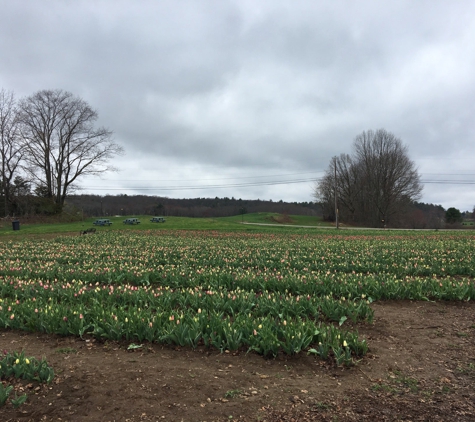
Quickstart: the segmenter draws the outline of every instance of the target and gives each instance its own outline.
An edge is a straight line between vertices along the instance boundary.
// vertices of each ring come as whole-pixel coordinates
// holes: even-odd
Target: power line
[[[162,186],[164,187],[148,186],[120,187],[103,185],[99,186],[87,186],[83,189],[106,190],[120,190],[124,189],[133,190],[159,190],[163,191],[176,190],[181,190],[216,189],[238,187],[271,186],[271,185],[292,184],[317,182],[323,178],[321,177],[267,181],[255,181],[247,183],[214,184],[210,185],[204,183],[214,181],[253,179],[258,179],[274,177],[285,177],[297,175],[315,174],[324,173],[324,171],[316,171],[314,172],[301,172],[293,173],[251,176],[224,177],[207,179],[165,179],[161,178],[161,182],[194,182],[194,185]],[[429,179],[427,180],[422,180],[421,183],[428,184],[454,184],[467,185],[475,184],[474,180],[451,180],[447,179],[437,180]],[[475,173],[421,173],[421,175],[454,176],[475,176]],[[113,182],[156,182],[156,179],[114,179]],[[196,183],[200,184],[197,187]]]
[[[85,188],[91,189],[102,190],[121,190],[125,189],[138,190],[167,190],[210,189],[222,188],[239,187],[267,186],[275,185],[288,184],[292,184],[314,182],[317,180],[313,178],[311,179],[303,179],[289,180],[275,181],[259,182],[241,183],[213,185],[189,186],[177,186],[155,187],[125,187],[119,188],[110,186],[92,187],[90,186]]]
[[[438,175],[449,176],[475,176],[475,173],[421,173],[421,175],[435,175],[440,176]]]
[[[462,185],[469,184],[467,185],[475,184],[475,181],[471,180],[473,181],[467,180],[468,181],[458,180],[438,180],[432,181],[428,180],[430,181],[421,181],[421,183],[430,184],[457,184]]]
[[[272,175],[250,176],[245,176],[225,177],[205,179],[195,179],[197,178],[189,179],[165,179],[161,178],[161,182],[180,182],[193,181],[195,182],[219,180],[232,180],[253,179],[273,177],[284,177],[296,175],[311,174],[324,173],[324,171],[317,171],[315,172],[302,172],[296,173],[276,174]],[[129,182],[155,182],[157,179],[114,179],[114,181]]]
[[[135,186],[127,187],[101,186],[96,187],[92,186],[85,187],[82,189],[107,190],[127,190],[150,191],[196,190],[217,189],[246,187],[269,186],[289,184],[312,183],[318,182],[322,178],[313,178],[309,179],[305,178],[303,179],[281,180],[253,182],[239,183],[219,184],[207,185],[167,186],[160,187],[156,186]],[[457,185],[471,185],[475,184],[475,180],[422,180],[421,183],[426,184],[439,184],[444,185],[448,184]]]

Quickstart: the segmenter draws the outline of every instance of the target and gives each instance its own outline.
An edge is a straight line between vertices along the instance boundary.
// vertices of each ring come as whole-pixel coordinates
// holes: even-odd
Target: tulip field
[[[475,298],[475,236],[466,234],[441,233],[423,234],[418,233],[372,234],[347,231],[343,233],[260,233],[193,231],[109,231],[87,236],[64,236],[46,240],[30,239],[0,242],[0,328],[50,333],[68,336],[91,336],[106,340],[126,341],[130,343],[153,342],[193,348],[208,347],[223,351],[243,350],[265,355],[309,353],[346,365],[365,354],[371,345],[359,337],[355,326],[359,323],[371,323],[373,318],[371,303],[378,300],[399,299],[443,301],[467,301]]]

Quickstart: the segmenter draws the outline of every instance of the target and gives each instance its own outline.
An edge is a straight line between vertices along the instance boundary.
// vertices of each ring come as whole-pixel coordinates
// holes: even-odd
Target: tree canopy
[[[413,162],[409,159],[407,147],[403,145],[401,140],[391,133],[383,129],[365,131],[356,137],[353,144],[353,151],[352,155],[344,154],[333,158],[324,176],[316,186],[315,196],[322,204],[324,211],[324,216],[328,219],[335,219],[337,211],[340,219],[349,223],[378,227],[389,225],[396,226],[400,224],[407,206],[420,197],[422,187],[418,173]]]
[[[8,215],[12,207],[14,191],[13,180],[19,169],[23,156],[23,152],[21,146],[21,142],[19,124],[17,117],[17,104],[13,93],[2,89],[0,92],[0,152],[1,166],[0,171],[1,193],[3,197],[3,203],[4,215]]]
[[[106,128],[94,126],[99,116],[85,101],[68,92],[60,90],[43,90],[23,99],[16,100],[13,93],[1,89],[0,94],[0,194],[3,198],[0,214],[8,215],[33,209],[37,212],[58,213],[62,211],[66,197],[72,192],[77,185],[78,179],[86,175],[98,175],[108,171],[115,170],[110,164],[111,159],[122,152],[122,148],[112,141],[112,132]],[[28,201],[26,197],[34,197],[42,201]]]
[[[96,128],[94,125],[99,115],[83,100],[66,91],[58,90],[42,90],[31,96],[23,99],[19,103],[17,118],[21,126],[21,131],[25,156],[25,162],[23,167],[34,184],[45,192],[45,196],[51,199],[55,206],[57,213],[61,211],[66,197],[79,177],[86,175],[97,175],[115,169],[108,164],[111,158],[122,152],[122,148],[112,141],[112,132],[102,127]]]
[[[448,208],[445,214],[446,223],[453,224],[462,222],[463,219],[462,214],[459,210],[453,207],[449,207],[451,208]]]

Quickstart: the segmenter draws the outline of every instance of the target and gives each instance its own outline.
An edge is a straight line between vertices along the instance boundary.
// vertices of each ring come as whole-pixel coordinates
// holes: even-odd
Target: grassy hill
[[[244,231],[281,230],[279,226],[286,230],[290,226],[306,226],[310,227],[323,226],[333,227],[316,217],[285,215],[274,213],[256,213],[229,217],[211,218],[166,217],[166,223],[150,223],[151,216],[143,215],[135,216],[142,222],[137,225],[126,225],[122,223],[124,219],[132,216],[125,216],[107,217],[112,221],[112,225],[107,227],[97,227],[92,224],[97,218],[88,218],[83,221],[68,223],[61,222],[53,223],[30,224],[20,221],[20,230],[13,232],[11,221],[3,222],[0,228],[0,237],[15,237],[25,235],[38,235],[58,233],[66,233],[77,234],[89,228],[95,227],[98,232],[116,230],[217,230]],[[271,224],[274,226],[257,226],[243,223],[250,223]]]
[[[332,227],[329,223],[323,221],[321,217],[298,215],[292,215],[260,212],[258,213],[247,214],[221,218],[220,220],[224,220],[236,222],[265,224],[290,225],[317,226],[325,226]]]

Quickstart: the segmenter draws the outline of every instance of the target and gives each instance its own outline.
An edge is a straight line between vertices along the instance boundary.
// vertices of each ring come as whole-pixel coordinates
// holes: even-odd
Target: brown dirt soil
[[[403,301],[374,303],[375,319],[373,325],[363,324],[357,326],[361,336],[369,339],[370,353],[354,367],[342,368],[304,354],[294,357],[279,356],[272,360],[250,353],[225,353],[204,349],[193,350],[169,348],[147,343],[139,350],[127,351],[128,344],[103,343],[90,339],[68,338],[31,333],[0,331],[0,350],[24,350],[28,356],[46,357],[57,373],[55,379],[49,387],[16,380],[16,391],[23,389],[28,393],[28,401],[16,410],[10,403],[0,408],[0,421],[268,421],[475,421],[475,303],[429,303]]]
[[[281,224],[289,224],[293,222],[292,218],[287,214],[282,214],[278,216],[272,216],[268,219],[272,222],[275,222]]]

